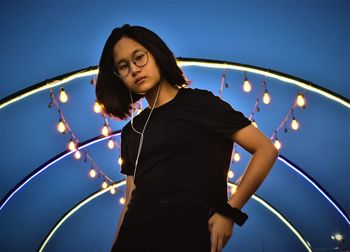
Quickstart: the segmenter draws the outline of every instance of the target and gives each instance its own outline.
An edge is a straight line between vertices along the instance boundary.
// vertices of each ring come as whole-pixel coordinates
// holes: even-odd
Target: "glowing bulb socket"
[[[234,176],[234,172],[230,169],[229,168],[228,174],[228,178],[232,179]]]
[[[299,107],[305,107],[305,100],[303,95],[299,93],[297,97],[297,98],[296,102]]]
[[[243,84],[243,88],[244,92],[248,93],[251,92],[252,88],[251,84],[250,83],[246,77]]]
[[[105,124],[101,130],[101,134],[104,136],[108,136],[109,134],[109,130],[107,126]]]
[[[102,106],[96,101],[95,101],[94,105],[93,109],[94,107],[94,112],[98,114],[99,112],[100,114],[102,110]]]
[[[92,167],[89,172],[89,176],[92,178],[95,178],[97,174],[96,169],[95,171]]]
[[[66,131],[66,127],[63,121],[61,120],[63,119],[60,119],[58,124],[57,125],[57,129],[60,133],[64,134]]]
[[[274,145],[278,151],[279,150],[282,148],[282,145],[280,141],[276,138],[275,143],[274,141]]]
[[[113,149],[115,147],[115,143],[114,140],[110,139],[108,142],[108,147],[109,149]]]
[[[104,190],[105,189],[108,187],[108,183],[105,181],[104,181],[101,186]]]
[[[71,151],[75,150],[76,149],[76,145],[72,139],[71,139],[68,145],[68,149]]]
[[[81,157],[81,152],[77,150],[74,155],[75,159],[79,160]]]
[[[59,101],[60,99],[61,103],[66,103],[68,100],[68,96],[63,87],[61,87],[60,90]]]
[[[292,129],[294,130],[298,130],[299,128],[299,123],[294,117],[291,124]]]
[[[271,100],[270,96],[267,91],[268,90],[266,90],[263,97],[263,103],[265,104],[269,104]]]
[[[120,156],[118,159],[118,164],[121,166],[123,164],[123,160]]]
[[[241,158],[239,153],[237,152],[235,152],[234,156],[234,160],[235,162],[239,162]]]
[[[126,201],[124,197],[121,197],[119,201],[120,204],[124,205]]]

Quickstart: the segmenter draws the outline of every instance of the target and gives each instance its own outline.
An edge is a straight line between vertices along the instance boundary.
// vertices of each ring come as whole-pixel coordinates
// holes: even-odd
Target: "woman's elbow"
[[[264,152],[264,156],[269,158],[274,161],[278,158],[279,154],[279,153],[278,149],[274,146],[274,144],[270,142],[266,142],[261,148],[262,152]]]

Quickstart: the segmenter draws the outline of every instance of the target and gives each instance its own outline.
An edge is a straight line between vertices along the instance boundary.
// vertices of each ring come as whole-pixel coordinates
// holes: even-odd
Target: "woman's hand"
[[[221,252],[221,251],[224,247],[230,238],[233,232],[233,228],[234,224],[233,220],[218,213],[216,213],[209,219],[208,224],[208,228],[211,235],[211,252]]]

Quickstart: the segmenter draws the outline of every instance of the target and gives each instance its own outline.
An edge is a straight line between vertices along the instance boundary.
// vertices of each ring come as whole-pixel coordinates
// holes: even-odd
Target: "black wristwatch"
[[[233,208],[227,202],[225,203],[220,205],[216,207],[215,208],[215,212],[216,212],[224,216],[231,218],[237,225],[242,226],[248,218],[248,215],[237,208]]]

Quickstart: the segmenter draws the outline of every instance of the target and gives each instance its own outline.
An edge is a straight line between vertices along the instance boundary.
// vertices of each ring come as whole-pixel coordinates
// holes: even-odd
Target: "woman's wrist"
[[[237,208],[233,208],[231,205],[226,202],[226,203],[219,205],[215,208],[215,212],[219,213],[220,214],[233,220],[233,222],[240,226],[242,226],[248,218],[248,215]]]

